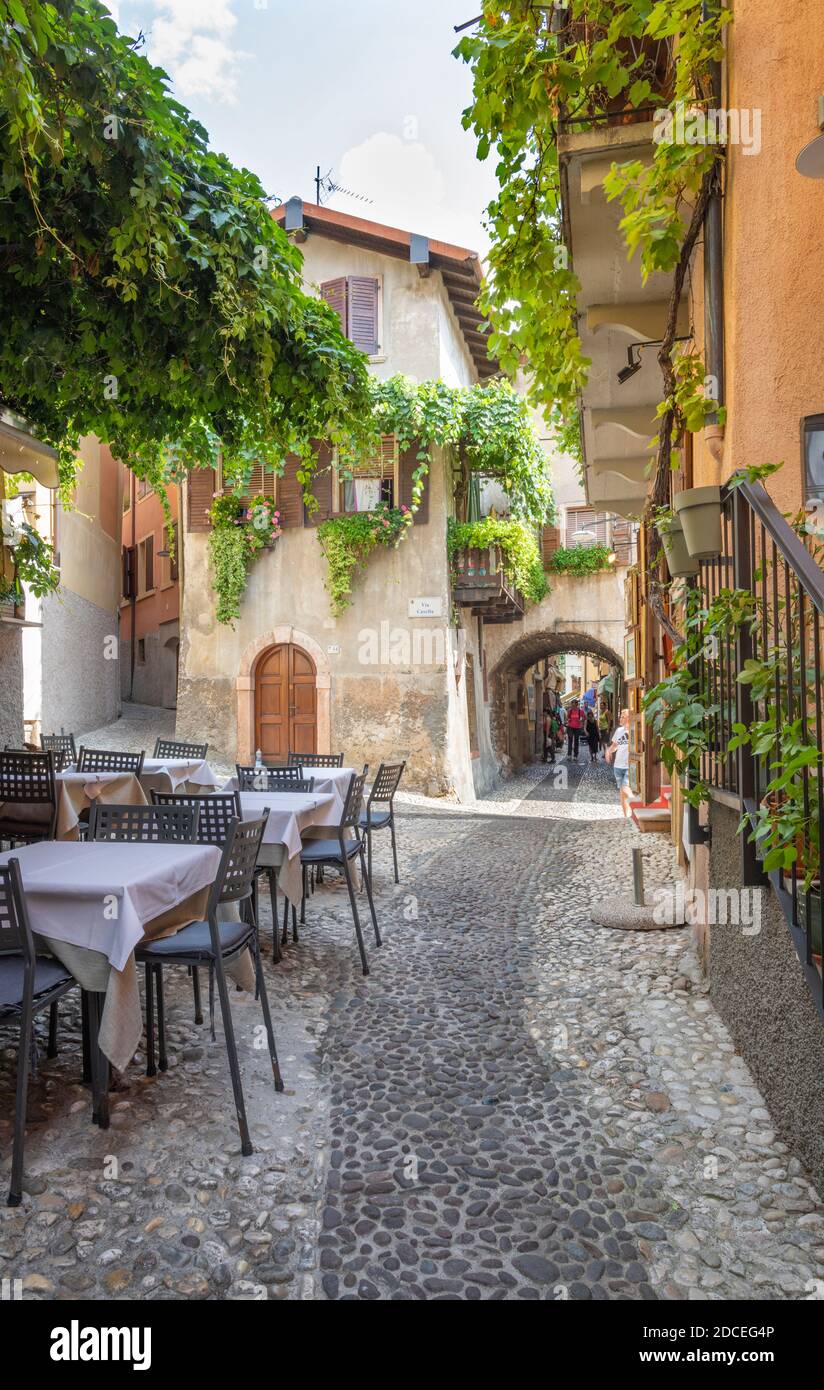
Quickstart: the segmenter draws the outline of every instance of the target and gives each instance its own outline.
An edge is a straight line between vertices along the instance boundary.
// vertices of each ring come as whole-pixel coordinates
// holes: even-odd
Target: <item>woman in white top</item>
[[[628,819],[631,814],[629,798],[630,794],[629,783],[629,736],[628,732],[629,710],[625,708],[621,712],[620,719],[606,754],[607,761],[611,763],[619,792],[623,813]]]

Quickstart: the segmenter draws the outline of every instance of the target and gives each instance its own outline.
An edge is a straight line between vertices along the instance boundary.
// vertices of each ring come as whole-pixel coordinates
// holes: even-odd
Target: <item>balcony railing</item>
[[[722,505],[723,551],[720,557],[703,563],[698,582],[705,610],[725,590],[749,590],[753,599],[748,618],[720,638],[715,633],[706,641],[698,664],[700,683],[714,709],[709,726],[709,748],[700,772],[718,794],[735,798],[745,819],[742,842],[744,884],[763,882],[764,862],[793,934],[795,943],[820,1007],[824,1004],[822,969],[820,856],[824,823],[824,687],[824,571],[760,485],[743,483],[725,490]],[[729,752],[735,724],[755,731],[755,742]],[[746,827],[771,831],[753,844]]]
[[[595,89],[579,104],[561,109],[560,128],[567,133],[594,126],[612,127],[650,121],[655,111],[672,100],[674,81],[674,69],[672,40],[628,36],[617,40],[612,46],[619,52],[623,64],[633,63],[633,80],[648,80],[652,89],[652,97],[642,106],[633,106],[628,99],[629,87],[613,97],[606,89]],[[607,38],[607,29],[602,25],[578,20],[557,31],[559,49],[583,52],[586,57],[591,56],[595,45]]]
[[[524,615],[525,599],[506,576],[502,553],[496,545],[485,549],[465,548],[457,551],[454,557],[454,594],[456,603],[471,608],[473,615],[482,616],[486,622],[512,622]]]

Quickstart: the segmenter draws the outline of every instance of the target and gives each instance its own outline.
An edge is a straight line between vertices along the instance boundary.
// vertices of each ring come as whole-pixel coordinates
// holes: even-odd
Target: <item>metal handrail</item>
[[[782,556],[792,568],[818,610],[824,615],[824,572],[816,562],[761,484],[746,481],[737,483],[733,489],[731,481],[724,490],[723,500],[727,500],[734,490],[746,500],[771,537]]]

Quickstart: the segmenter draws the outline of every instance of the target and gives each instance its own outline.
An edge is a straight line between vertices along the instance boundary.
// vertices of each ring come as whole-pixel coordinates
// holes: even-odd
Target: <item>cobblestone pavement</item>
[[[376,840],[376,891],[385,947],[370,949],[372,974],[360,975],[345,892],[332,880],[308,902],[306,926],[277,967],[267,950],[267,975],[287,1093],[276,1097],[258,1039],[259,1007],[246,995],[231,995],[256,1153],[240,1158],[222,1039],[194,1025],[186,973],[166,972],[171,1063],[168,1073],[146,1080],[139,1058],[112,1097],[112,1128],[104,1134],[90,1125],[88,1095],[78,1075],[79,1023],[75,1003],[62,1007],[60,1057],[42,1063],[31,1089],[25,1205],[0,1214],[2,1274],[23,1280],[24,1298],[661,1299],[806,1298],[824,1273],[824,1213],[803,1171],[773,1132],[762,1099],[704,991],[684,932],[612,933],[591,925],[591,904],[631,888],[630,846],[643,845],[648,887],[673,878],[671,847],[659,836],[640,837],[620,818],[609,770],[581,765],[531,769],[471,808],[406,795],[399,820],[401,885],[392,883],[388,847]],[[15,1052],[13,1034],[0,1034],[0,1150],[7,1175]],[[128,714],[108,737],[153,744],[152,714]],[[263,941],[272,941],[268,906],[263,905]]]

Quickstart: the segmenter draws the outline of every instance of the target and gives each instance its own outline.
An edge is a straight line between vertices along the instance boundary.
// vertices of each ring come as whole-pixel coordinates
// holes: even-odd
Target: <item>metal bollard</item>
[[[643,863],[642,851],[640,847],[632,848],[633,870],[634,900],[636,906],[643,907],[645,903]]]

